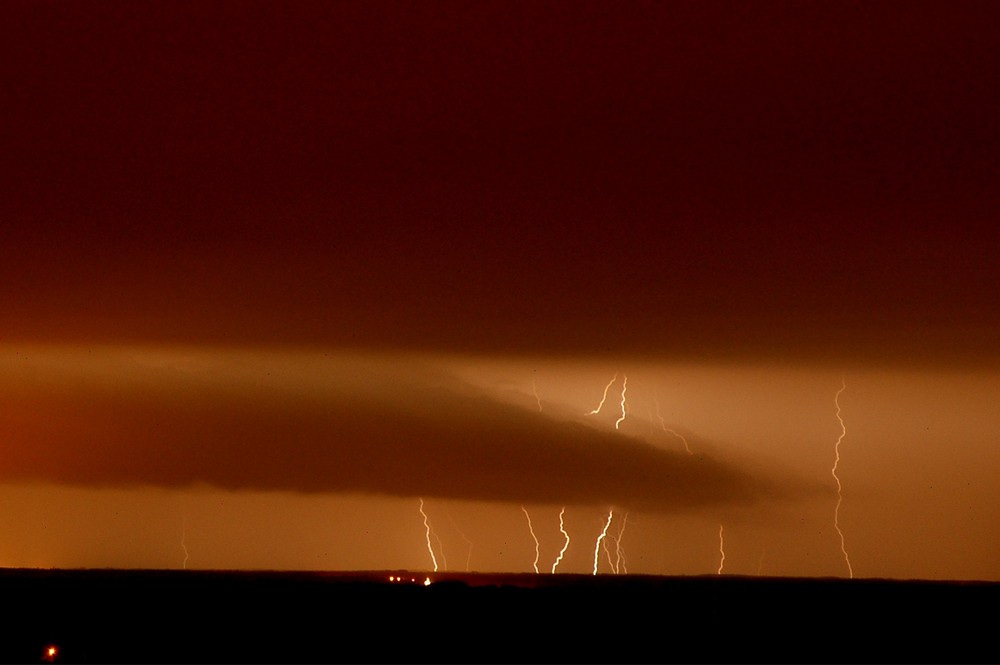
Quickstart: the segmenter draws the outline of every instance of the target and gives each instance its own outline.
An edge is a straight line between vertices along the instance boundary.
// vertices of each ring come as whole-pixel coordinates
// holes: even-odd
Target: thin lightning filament
[[[521,505],[521,509],[524,513],[528,523],[529,531],[535,543],[535,557],[533,567],[536,574],[539,573],[538,565],[539,555],[539,548],[540,546],[539,541],[533,529],[532,523],[528,511]]]
[[[182,566],[186,570],[189,554],[186,545],[186,515],[182,520],[182,532],[181,547],[184,553],[184,558]]]
[[[721,575],[723,571],[725,562],[724,536],[723,525],[720,525],[719,530],[719,543],[720,561],[718,569],[717,574]]]
[[[843,555],[848,569],[849,577],[853,579],[853,571],[849,557],[846,549],[844,535],[839,525],[839,512],[842,501],[842,487],[841,482],[837,474],[837,470],[840,460],[840,454],[839,449],[842,441],[846,435],[846,427],[841,415],[841,407],[839,403],[839,398],[846,388],[846,381],[842,376],[842,385],[835,395],[836,415],[841,428],[841,433],[836,442],[835,447],[835,461],[831,470],[832,475],[836,482],[837,488],[837,499],[834,518],[834,525],[840,539],[841,549]]]
[[[683,442],[686,451],[689,455],[693,455],[693,453],[686,438],[674,430],[666,426],[662,414],[661,416],[658,400],[654,392],[654,401],[657,417],[661,425],[662,430],[671,434],[678,438]]]

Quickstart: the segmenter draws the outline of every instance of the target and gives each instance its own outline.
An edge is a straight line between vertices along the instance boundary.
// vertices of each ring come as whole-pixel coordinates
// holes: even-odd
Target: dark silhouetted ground
[[[59,646],[58,662],[147,663],[478,662],[585,663],[670,662],[921,663],[1000,662],[1000,644],[995,637],[1000,584],[714,576],[685,577],[554,575],[431,574],[431,586],[421,584],[427,574],[393,571],[366,573],[86,570],[32,570],[0,569],[0,594],[4,607],[0,657],[5,662],[41,662],[48,643]],[[404,582],[389,582],[389,576],[402,575]]]

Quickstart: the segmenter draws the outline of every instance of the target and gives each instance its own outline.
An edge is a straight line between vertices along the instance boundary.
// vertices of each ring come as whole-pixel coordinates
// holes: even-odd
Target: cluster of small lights
[[[416,578],[413,577],[405,578],[402,576],[398,576],[390,575],[388,579],[390,583],[407,583],[416,584],[417,582]],[[432,580],[427,576],[422,583],[423,586],[429,586],[432,584]]]

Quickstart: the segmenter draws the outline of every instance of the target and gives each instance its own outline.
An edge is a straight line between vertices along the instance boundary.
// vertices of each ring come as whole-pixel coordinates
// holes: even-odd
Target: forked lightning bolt
[[[554,574],[557,568],[569,546],[570,542],[570,537],[564,526],[564,519],[565,507],[563,507],[559,514],[560,526],[560,531],[563,535],[565,539],[564,545],[552,566],[551,572]]]
[[[598,570],[600,549],[602,543],[606,537],[609,528],[613,518],[613,509],[611,509],[603,529],[596,542],[595,549],[593,572],[593,575],[597,576]]]
[[[612,557],[610,549],[608,545],[608,540],[609,538],[613,539],[613,536],[609,536],[603,540],[602,546],[608,562],[609,567],[614,574],[618,573],[614,559]]]
[[[615,573],[617,574],[620,568],[626,575],[628,571],[625,562],[625,556],[621,544],[623,536],[627,523],[628,513],[626,512],[622,519],[622,523],[616,538],[616,554]]]
[[[536,574],[539,573],[538,565],[539,555],[539,541],[534,531],[530,517],[527,510],[521,505],[521,509],[524,513],[527,519],[529,530],[535,544],[535,557],[533,567]]]
[[[842,487],[841,482],[837,474],[837,470],[840,460],[839,446],[846,435],[846,428],[843,420],[841,416],[841,408],[839,402],[839,397],[846,388],[846,381],[842,376],[842,385],[835,395],[836,415],[841,428],[841,433],[836,442],[835,447],[835,460],[831,472],[837,484],[837,501],[835,509],[834,524],[837,532],[840,538],[841,548],[848,570],[850,578],[853,578],[853,571],[848,554],[846,550],[844,535],[839,525],[839,512],[842,501]]]
[[[426,542],[428,551],[431,557],[434,572],[438,572],[438,567],[437,560],[434,553],[431,542],[431,529],[427,515],[424,510],[424,501],[421,497],[419,500],[419,511],[422,516],[426,532]]]
[[[621,525],[616,536],[607,536],[603,542],[603,546],[608,562],[609,566],[614,574],[618,574],[623,571],[627,575],[627,568],[625,564],[624,552],[621,543],[622,538],[627,522],[627,511],[623,516]],[[612,538],[615,542],[615,556],[613,559],[607,542],[607,538]]]

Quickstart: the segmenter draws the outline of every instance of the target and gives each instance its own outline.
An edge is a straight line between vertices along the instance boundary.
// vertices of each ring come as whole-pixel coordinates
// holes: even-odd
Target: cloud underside
[[[94,487],[149,485],[172,488],[206,483],[223,489],[323,493],[364,493],[511,502],[601,504],[661,511],[687,510],[701,507],[747,505],[792,492],[770,476],[765,478],[703,455],[690,456],[608,429],[523,408],[443,374],[396,364],[392,369],[354,361],[334,367],[320,384],[272,379],[269,370],[232,377],[224,373],[168,369],[68,375],[54,370],[8,372],[0,415],[3,482],[40,481]]]

